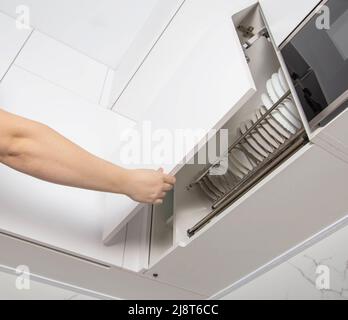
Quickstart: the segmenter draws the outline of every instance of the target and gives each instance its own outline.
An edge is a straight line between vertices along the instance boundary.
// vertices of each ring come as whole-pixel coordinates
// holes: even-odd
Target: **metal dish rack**
[[[307,136],[303,127],[297,128],[295,133],[291,132],[274,117],[274,113],[291,94],[289,89],[280,99],[256,121],[253,121],[253,125],[242,134],[240,131],[240,136],[229,148],[227,153],[217,161],[206,169],[187,187],[188,191],[194,188],[199,188],[212,200],[212,212],[187,231],[189,237],[191,237],[225,209],[232,204],[258,183],[272,171],[292,155],[300,148],[308,142]],[[253,134],[258,133],[265,123],[271,126],[282,138],[282,142],[274,152],[268,152],[268,156],[261,160],[256,158],[245,148],[245,143],[250,145],[249,141]],[[242,177],[235,177],[229,169],[226,174],[219,177],[220,181],[222,182],[223,188],[216,188],[211,182],[210,178],[212,170],[219,168],[226,159],[229,159],[234,150],[242,150],[254,168]],[[287,132],[286,137],[277,127],[272,125],[270,120],[276,123]],[[234,183],[230,184],[231,176]],[[225,185],[222,181],[226,181]]]

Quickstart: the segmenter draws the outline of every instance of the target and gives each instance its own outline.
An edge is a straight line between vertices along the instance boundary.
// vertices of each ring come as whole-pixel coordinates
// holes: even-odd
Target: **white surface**
[[[315,7],[321,0],[283,0],[279,1],[271,0],[260,0],[261,5],[271,32],[276,44],[280,45],[305,18]]]
[[[345,186],[348,178],[348,165],[316,146],[306,146],[253,189],[244,196],[213,221],[183,248],[177,248],[147,272],[150,277],[154,273],[158,273],[160,281],[205,294],[210,296],[234,283],[299,244],[311,237],[343,217],[347,216],[348,206]]]
[[[348,233],[348,227],[344,228],[306,250],[253,281],[238,289],[226,295],[221,299],[228,300],[241,300],[248,299],[257,300],[261,299],[280,300],[295,299],[306,300],[310,299],[319,300],[327,300],[331,299],[348,300],[348,255],[347,251]],[[316,282],[319,276],[316,271],[318,265],[324,265],[330,268],[330,290],[318,290],[316,287]]]
[[[16,283],[18,276],[16,275],[0,272],[0,300],[97,300],[96,298],[86,295],[81,294],[76,292],[60,288],[56,286],[35,281],[31,279],[30,282],[30,288],[27,290],[24,289],[22,290],[17,289]]]
[[[83,256],[121,266],[124,246],[124,231],[119,237],[115,245],[111,247],[104,247],[102,243],[103,215],[103,206],[102,195],[98,193],[58,186],[39,181],[2,166],[0,166],[0,201],[1,229],[21,235]],[[95,105],[91,104],[69,92],[53,85],[17,67],[13,67],[0,86],[0,105],[12,112],[39,121],[48,125],[87,150],[106,159],[111,159],[111,155],[118,150],[119,139],[123,131],[133,126],[133,122],[114,113]],[[123,209],[119,203],[114,212]]]
[[[205,109],[214,97],[215,109],[232,107],[235,100],[239,100],[252,85],[248,68],[231,18],[234,13],[255,1],[240,1],[218,0],[213,2],[209,0],[192,0],[186,2],[142,66],[114,108],[133,119],[141,120],[145,118],[149,120],[157,116],[162,118],[162,113],[157,110],[158,106],[156,102],[164,95],[170,94],[166,100],[161,102],[161,110],[171,111],[175,105],[178,109],[173,122],[177,126],[177,117],[183,120],[182,112],[188,104],[195,103],[188,111],[194,111],[202,101],[193,101],[201,95],[202,99],[206,98],[207,102],[199,106]],[[181,99],[185,99],[185,105],[181,105]],[[178,94],[177,104],[171,100],[175,99]],[[215,98],[219,93],[219,99]],[[225,91],[228,86],[228,93]]]
[[[348,109],[347,109],[334,119],[325,127],[318,130],[314,132],[313,142],[321,146],[328,151],[334,154],[338,157],[344,161],[348,162],[348,129],[347,125],[348,115]]]
[[[0,80],[1,80],[13,62],[18,53],[28,37],[29,37],[31,30],[26,30],[22,29],[20,30],[16,28],[16,21],[1,13],[0,14],[0,75]]]
[[[25,5],[29,7],[31,16],[31,24],[36,28],[54,38],[111,67],[116,68],[137,35],[149,17],[158,0],[83,0],[1,0],[0,5],[0,10],[16,18],[16,6],[21,5]]]
[[[32,274],[61,283],[64,287],[65,284],[76,287],[117,298],[124,299],[146,299],[150,300],[159,299],[202,299],[204,297],[197,294],[163,284],[134,273],[116,268],[108,268],[78,259],[43,248],[1,235],[0,236],[0,265],[2,265],[16,269],[19,265],[25,265],[29,267]]]
[[[173,138],[177,130],[190,130],[197,133],[193,139],[186,144],[185,148],[174,148],[172,155],[165,157],[160,162],[152,161],[140,161],[139,166],[146,165],[153,168],[163,167],[166,172],[176,173],[183,162],[184,158],[190,159],[193,155],[194,147],[202,141],[211,129],[218,128],[241,107],[254,92],[254,83],[232,20],[231,15],[254,1],[235,1],[219,0],[213,2],[209,0],[192,0],[185,3],[164,35],[134,78],[115,106],[115,110],[133,119],[141,121],[151,121],[151,133],[165,129],[166,133]],[[136,211],[137,205],[130,206],[121,214],[115,215],[114,212],[119,200],[113,197],[111,200],[107,197],[106,221],[103,239],[107,240],[115,234],[126,224]],[[148,149],[152,147],[143,146]]]
[[[39,32],[35,31],[34,32],[16,60],[15,64],[39,76],[71,91],[89,100],[94,103],[99,103],[107,73],[107,67],[93,60],[63,44]]]
[[[184,0],[159,0],[146,23],[136,37],[121,60],[117,69],[117,77],[115,77],[108,98],[108,106],[112,107],[122,92],[126,87],[128,83],[149,53],[160,37],[181,5],[186,1]]]

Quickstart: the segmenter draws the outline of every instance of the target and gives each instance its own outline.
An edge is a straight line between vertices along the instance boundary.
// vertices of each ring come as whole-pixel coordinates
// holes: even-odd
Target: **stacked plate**
[[[265,117],[265,114],[289,91],[289,87],[282,69],[279,69],[266,83],[267,92],[261,95],[262,105],[252,116],[250,120],[242,124],[239,129],[239,134],[245,138],[230,152],[228,160],[228,170],[226,174],[222,175],[206,175],[199,183],[200,187],[209,198],[215,202],[219,200],[252,172],[258,168],[263,161],[267,159],[273,154],[287,141],[302,128],[302,126],[298,112],[294,103],[291,97],[286,98],[272,113]],[[262,118],[263,120],[251,132],[247,133],[252,126]]]

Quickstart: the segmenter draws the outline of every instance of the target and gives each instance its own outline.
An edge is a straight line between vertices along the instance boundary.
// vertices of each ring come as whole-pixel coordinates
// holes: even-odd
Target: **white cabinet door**
[[[19,173],[4,166],[0,166],[0,230],[7,232],[90,259],[113,265],[121,266],[123,261],[125,231],[121,232],[110,247],[103,246],[101,232],[103,225],[103,208],[102,195],[96,192],[63,187],[37,180]],[[44,123],[48,125],[87,150],[103,158],[109,159],[114,151],[118,149],[118,141],[123,131],[135,126],[133,122],[123,117],[98,106],[87,102],[72,93],[17,67],[12,67],[0,86],[0,105],[10,112]]]
[[[16,20],[9,17],[1,13],[0,14],[0,82],[8,70],[11,64],[12,64],[23,45],[31,33],[31,29],[18,29],[16,26]]]
[[[163,121],[162,128],[180,126],[180,121],[191,116],[193,111],[197,112],[194,119],[190,119],[190,127],[194,123],[205,128],[206,120],[211,118],[210,123],[212,128],[221,118],[220,110],[225,114],[254,86],[232,19],[232,15],[251,4],[256,0],[240,0],[236,1],[226,0],[188,0],[184,4],[128,85],[113,108],[119,112],[135,120],[142,120]],[[165,94],[167,99],[162,99]]]
[[[314,133],[314,137],[312,141],[338,157],[344,161],[348,162],[348,109],[347,109],[333,120],[325,127],[321,129],[319,129],[317,133]]]
[[[269,27],[275,41],[277,45],[280,45],[292,32],[306,17],[316,6],[321,1],[317,0],[283,0],[279,1],[273,0],[259,0],[262,8]]]
[[[315,145],[307,145],[279,168],[269,177],[217,218],[213,225],[203,230],[185,247],[175,249],[148,272],[149,276],[158,273],[158,280],[170,284],[209,296],[214,294],[258,269],[347,215],[348,211],[347,187],[348,173],[348,165]]]
[[[150,153],[150,160],[141,158],[138,165],[155,168],[163,167],[167,172],[176,173],[180,168],[183,159],[189,155],[193,155],[194,148],[206,135],[211,129],[218,128],[236,112],[255,92],[255,85],[232,20],[232,15],[256,2],[252,0],[240,0],[236,1],[226,0],[188,0],[183,6],[115,105],[114,110],[133,119],[139,121],[140,136],[145,136],[142,125],[142,121],[149,121],[151,138],[166,137],[170,139],[175,139],[177,130],[189,130],[194,133],[194,138],[190,141],[186,141],[185,148],[174,148],[177,141],[169,140],[173,147],[166,145],[174,152],[162,161],[157,161]],[[137,210],[136,203],[120,203],[120,199],[114,196],[107,196],[104,236],[106,243],[133,217]],[[147,145],[143,144],[141,149],[147,151],[152,150],[154,141],[146,141]]]

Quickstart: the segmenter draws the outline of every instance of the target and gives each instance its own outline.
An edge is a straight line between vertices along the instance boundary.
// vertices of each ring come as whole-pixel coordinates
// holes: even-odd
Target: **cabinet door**
[[[139,121],[140,129],[142,121],[148,121],[151,125],[151,133],[160,133],[164,131],[167,137],[174,138],[176,130],[189,130],[194,133],[194,139],[186,141],[185,148],[172,148],[173,154],[163,162],[153,163],[152,168],[163,167],[167,172],[176,173],[180,168],[183,159],[191,155],[195,146],[201,141],[211,129],[218,128],[250,98],[255,92],[255,86],[240,43],[232,18],[233,14],[243,9],[256,1],[204,0],[191,0],[185,2],[181,9],[145,61],[115,105],[114,110],[133,119]],[[112,237],[132,218],[137,211],[136,205],[128,202],[123,205],[116,196],[107,196],[106,215],[104,234],[105,242],[111,241]],[[144,145],[142,149],[148,150],[152,147]],[[138,166],[145,166],[142,162]]]
[[[343,112],[333,120],[325,127],[319,130],[314,135],[313,142],[319,145],[328,151],[332,153],[344,161],[348,162],[348,109]]]
[[[348,203],[346,188],[348,176],[348,165],[316,146],[310,145],[305,147],[280,167],[275,172],[217,218],[214,224],[201,231],[186,247],[180,247],[174,250],[148,271],[149,276],[158,273],[158,280],[202,294],[210,296],[248,275],[306,240],[347,215]]]
[[[162,128],[181,126],[181,121],[188,117],[195,111],[195,118],[190,120],[190,126],[194,123],[205,128],[206,120],[211,117],[211,127],[216,125],[219,114],[215,111],[222,111],[226,113],[254,86],[232,19],[233,14],[255,2],[251,0],[244,1],[216,0],[190,0],[185,2],[170,24],[149,54],[114,106],[115,110],[135,120],[163,121]],[[171,117],[174,116],[174,122]]]
[[[292,32],[320,2],[319,0],[283,0],[279,1],[271,0],[259,0],[269,27],[275,41],[277,45],[280,45]]]
[[[29,36],[32,30],[30,29],[20,29],[16,28],[16,20],[9,17],[1,13],[0,14],[0,76],[0,81],[1,81],[16,57],[25,42]]]

